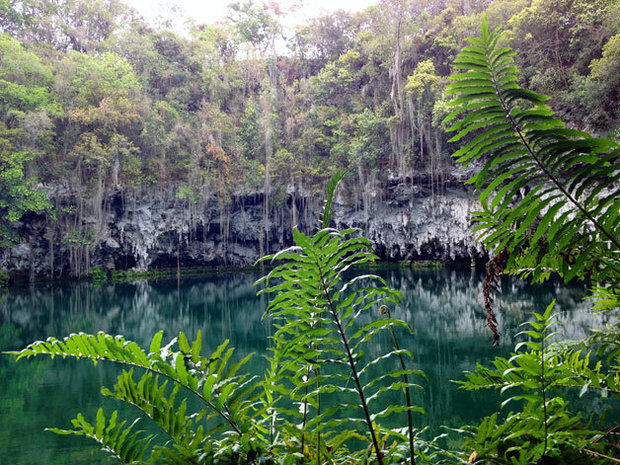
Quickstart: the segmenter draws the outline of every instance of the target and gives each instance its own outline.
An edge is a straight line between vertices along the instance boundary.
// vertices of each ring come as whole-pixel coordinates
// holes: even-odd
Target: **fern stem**
[[[301,438],[301,442],[300,451],[302,456],[301,463],[303,464],[305,457],[304,453],[305,447],[305,431],[307,419],[307,414],[308,402],[307,398],[308,394],[308,386],[306,385],[304,389],[303,415]],[[310,374],[310,365],[307,368],[307,378]]]
[[[408,429],[409,443],[411,462],[412,465],[416,465],[413,434],[413,421],[411,409],[412,405],[410,397],[410,393],[408,376],[406,372],[406,366],[403,358],[400,352],[400,348],[397,337],[392,324],[389,324],[389,329],[393,339],[395,351],[397,351],[403,373],[403,379],[405,384],[404,391],[406,400],[406,404],[408,408],[407,412],[408,422]],[[389,319],[391,317],[388,306],[382,305],[380,308],[380,312],[386,314]]]
[[[541,387],[543,406],[544,437],[544,447],[542,457],[543,459],[545,457],[548,445],[548,419],[546,397],[545,365],[545,360],[544,356],[545,348],[545,342],[547,327],[547,322],[545,322],[545,327],[543,328],[541,342]]]
[[[583,449],[583,451],[591,455],[598,457],[603,458],[612,462],[614,462],[620,464],[620,459],[616,458],[606,455],[600,453],[589,449]]]
[[[321,406],[320,383],[320,368],[317,367],[315,370],[316,383],[317,389],[317,416],[320,416],[321,412]],[[320,453],[321,439],[321,433],[322,432],[318,431],[317,436],[317,465],[320,465],[321,451]]]
[[[375,450],[378,464],[383,465],[383,455],[380,449],[370,415],[366,399],[361,385],[353,356],[347,338],[328,290],[321,267],[321,263],[317,260],[317,265],[319,272],[320,280],[323,293],[328,303],[330,311],[336,325],[346,352],[351,371],[360,399],[361,404],[372,440],[373,446]]]
[[[366,400],[357,372],[354,360],[345,334],[339,319],[332,304],[331,299],[328,298],[330,306],[330,310],[334,318],[343,343],[344,344],[348,359],[360,398],[361,403],[366,419],[376,453],[379,465],[383,465],[383,456],[378,444],[370,416]]]
[[[126,463],[118,452],[113,449],[105,443],[103,439],[99,439],[95,436],[94,435],[90,436],[86,436],[90,439],[93,440],[99,444],[101,445],[101,449],[106,452],[119,461],[119,463],[125,464]]]

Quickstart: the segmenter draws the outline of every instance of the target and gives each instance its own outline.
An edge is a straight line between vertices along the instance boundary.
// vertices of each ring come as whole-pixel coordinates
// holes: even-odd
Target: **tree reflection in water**
[[[5,350],[21,348],[31,341],[81,331],[121,334],[145,346],[156,331],[164,329],[169,337],[182,330],[191,336],[201,329],[205,346],[210,350],[227,338],[238,350],[238,357],[251,352],[266,354],[272,325],[262,319],[266,303],[263,297],[257,297],[253,283],[260,275],[255,273],[216,274],[182,281],[178,286],[176,280],[140,281],[130,284],[108,284],[98,287],[85,283],[19,289],[0,295],[0,349]],[[605,316],[593,317],[583,299],[586,289],[550,283],[541,287],[505,278],[502,294],[497,297],[497,312],[502,334],[500,347],[492,347],[489,331],[485,328],[482,304],[482,275],[476,271],[447,269],[423,272],[395,269],[377,272],[404,295],[402,308],[392,309],[392,315],[408,322],[415,329],[412,336],[402,335],[401,344],[414,353],[418,365],[429,377],[421,382],[426,390],[417,394],[416,402],[427,408],[428,418],[417,418],[418,425],[429,424],[436,433],[441,425],[455,426],[474,421],[496,409],[499,403],[488,393],[460,392],[450,380],[460,378],[462,372],[473,368],[477,362],[486,363],[495,356],[509,354],[519,324],[528,320],[533,310],[541,311],[554,297],[558,302],[556,308],[561,312],[559,333],[570,339],[582,338],[590,328],[604,324]],[[0,378],[3,382],[0,398],[0,451],[13,464],[43,464],[104,463],[98,453],[92,454],[90,444],[77,438],[59,437],[42,431],[45,426],[67,426],[70,418],[78,412],[93,414],[102,403],[113,409],[120,406],[98,394],[101,384],[112,384],[117,367],[65,360],[35,360],[16,364],[2,356],[0,360]],[[384,351],[382,344],[391,344],[387,336],[370,348],[372,358]],[[257,357],[253,366],[260,371],[262,359]]]

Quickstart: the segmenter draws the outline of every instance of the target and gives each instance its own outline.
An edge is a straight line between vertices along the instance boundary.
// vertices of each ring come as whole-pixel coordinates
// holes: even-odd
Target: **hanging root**
[[[500,336],[498,329],[496,317],[493,310],[493,306],[495,299],[495,295],[499,290],[499,283],[501,275],[505,269],[508,261],[509,255],[508,249],[504,248],[492,259],[489,262],[487,266],[487,272],[483,282],[484,307],[486,312],[486,322],[485,326],[488,326],[493,334],[493,345],[497,346],[499,342]]]

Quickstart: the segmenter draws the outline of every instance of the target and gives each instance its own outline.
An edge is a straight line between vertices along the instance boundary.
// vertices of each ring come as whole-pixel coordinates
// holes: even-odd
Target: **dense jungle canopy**
[[[356,203],[373,187],[392,182],[425,182],[439,192],[454,163],[449,156],[457,147],[440,123],[449,111],[445,93],[455,56],[479,26],[484,11],[492,27],[500,25],[507,33],[507,43],[517,51],[516,60],[525,86],[552,97],[552,107],[570,126],[613,138],[620,135],[620,3],[616,0],[386,0],[357,14],[338,11],[310,20],[293,29],[283,27],[286,13],[278,3],[243,1],[230,4],[227,21],[194,25],[187,37],[147,23],[138,13],[117,0],[0,0],[0,150],[2,154],[0,208],[3,241],[17,240],[13,226],[25,211],[38,211],[67,224],[64,241],[84,244],[97,235],[97,226],[83,224],[85,216],[101,220],[104,199],[113,192],[127,199],[146,189],[173,189],[177,198],[191,205],[201,196],[215,194],[223,206],[240,190],[265,193],[265,216],[302,190],[319,192],[332,171],[349,168],[348,189]],[[67,205],[51,195],[47,199],[34,186],[38,182],[70,192],[77,201]]]

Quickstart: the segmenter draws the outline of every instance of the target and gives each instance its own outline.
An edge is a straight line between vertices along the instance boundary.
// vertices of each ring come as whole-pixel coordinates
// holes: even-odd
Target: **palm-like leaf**
[[[455,80],[446,91],[457,96],[451,103],[458,108],[447,117],[446,122],[459,118],[450,129],[459,132],[450,140],[464,143],[454,155],[461,162],[467,164],[480,159],[483,167],[469,182],[476,186],[483,209],[476,216],[480,236],[487,247],[496,252],[505,249],[509,252],[507,270],[542,280],[555,271],[566,279],[590,277],[594,280],[616,286],[620,267],[620,233],[618,219],[620,200],[617,194],[619,145],[614,141],[593,137],[584,132],[565,128],[545,103],[548,98],[519,86],[510,48],[499,46],[502,36],[497,30],[490,32],[485,17],[480,38],[470,38],[471,45],[464,48],[455,61],[455,68],[463,71],[451,77]]]
[[[565,395],[559,390],[568,387],[579,387],[582,395],[589,388],[599,389],[604,394],[611,392],[617,395],[618,378],[617,367],[612,367],[610,371],[603,369],[600,362],[592,363],[589,352],[584,354],[580,349],[567,349],[559,345],[549,343],[553,335],[550,330],[554,324],[552,312],[555,300],[547,308],[543,314],[534,314],[536,321],[524,323],[529,328],[519,334],[527,336],[527,340],[516,345],[515,351],[509,359],[498,357],[492,362],[493,369],[478,365],[475,371],[468,373],[466,381],[459,382],[462,388],[470,390],[495,389],[508,397],[502,403],[502,408],[516,401],[523,405],[523,409],[515,413],[510,413],[503,424],[497,425],[497,414],[484,419],[479,426],[471,443],[482,460],[499,457],[498,463],[537,463],[548,453],[555,454],[568,448],[578,451],[588,444],[588,432],[581,429],[579,415],[571,415]],[[510,462],[510,455],[520,460],[517,462]]]
[[[120,462],[125,464],[134,465],[144,464],[144,457],[153,436],[145,436],[139,431],[135,432],[133,429],[137,420],[129,426],[125,427],[126,421],[117,422],[118,412],[115,410],[107,420],[102,409],[99,409],[96,416],[96,420],[94,424],[88,423],[81,413],[71,422],[76,429],[66,430],[55,428],[47,429],[57,434],[83,436],[93,440],[100,444],[101,449]]]
[[[199,458],[205,455],[218,431],[229,430],[223,437],[235,437],[242,442],[250,436],[260,439],[261,431],[256,428],[253,420],[254,392],[260,384],[248,374],[238,375],[238,370],[250,360],[251,354],[235,363],[229,363],[234,351],[226,341],[208,356],[201,356],[201,332],[191,344],[182,332],[163,348],[161,344],[163,332],[159,331],[152,339],[148,353],[134,342],[125,340],[122,336],[112,336],[100,332],[96,335],[73,334],[61,340],[49,338],[45,341],[38,341],[17,352],[18,359],[41,355],[71,357],[90,360],[94,362],[105,361],[131,367],[131,371],[125,371],[119,376],[113,389],[102,389],[103,394],[121,400],[138,408],[165,432],[168,438],[166,445],[154,448],[156,452],[151,458],[153,463],[199,463]],[[80,428],[71,434],[83,434],[100,442],[116,457],[128,463],[138,460],[133,456],[123,455],[126,446],[125,441],[136,442],[136,447],[147,447],[149,443],[140,440],[135,434],[128,436],[130,430],[122,430],[123,424],[116,424],[116,413],[110,419],[111,425],[104,431],[112,431],[106,437],[98,433],[100,426],[92,429],[82,416],[74,420],[74,425]],[[189,413],[185,397],[180,403],[175,400],[182,387],[204,402],[205,408]],[[147,370],[137,382],[134,378],[133,368]],[[172,389],[167,389],[167,381],[159,382],[160,376],[175,383]],[[97,418],[97,426],[104,420],[102,411]],[[211,421],[200,424],[205,418]],[[52,429],[60,433],[64,430]],[[144,451],[140,449],[140,458]]]

